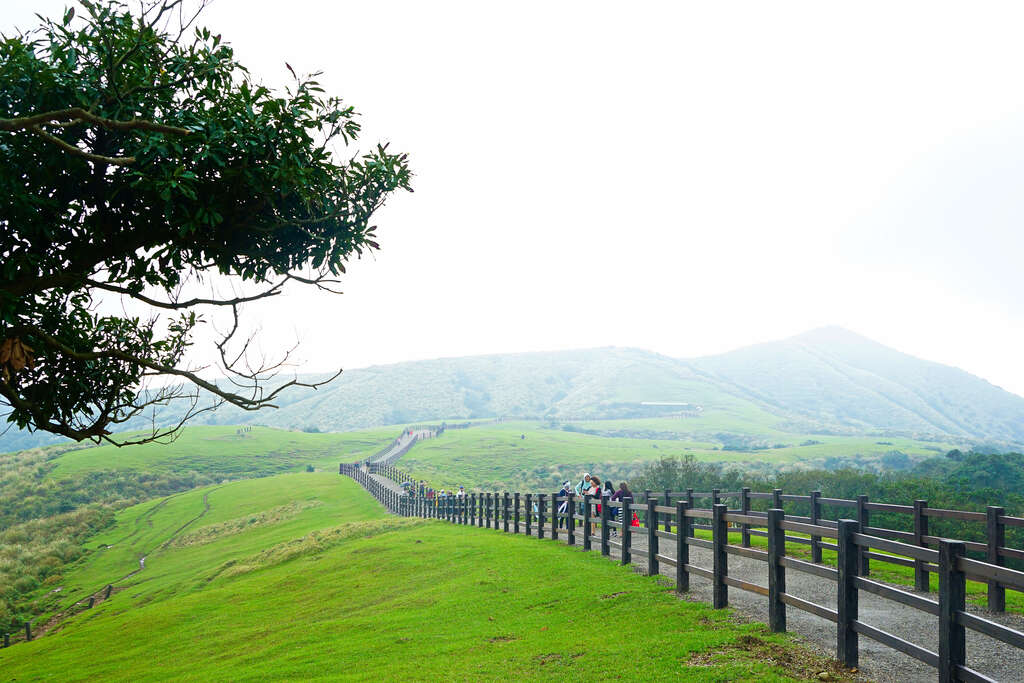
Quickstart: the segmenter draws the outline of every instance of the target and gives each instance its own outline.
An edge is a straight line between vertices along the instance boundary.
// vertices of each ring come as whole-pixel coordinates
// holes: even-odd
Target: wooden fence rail
[[[558,540],[563,533],[568,544],[609,555],[614,547],[622,564],[630,564],[635,556],[646,558],[649,574],[658,574],[662,565],[675,567],[677,592],[687,592],[692,575],[711,581],[714,609],[729,606],[729,588],[751,592],[768,599],[768,624],[772,631],[785,632],[787,608],[802,610],[836,625],[836,658],[849,668],[859,666],[859,640],[862,635],[936,668],[939,681],[992,681],[967,665],[966,631],[970,629],[1024,651],[1024,633],[966,611],[966,581],[970,579],[1024,592],[1024,573],[989,560],[1007,556],[999,546],[983,560],[966,557],[968,550],[988,551],[986,545],[930,536],[925,525],[917,525],[913,534],[871,527],[866,512],[874,510],[919,512],[921,519],[944,516],[998,524],[1017,523],[1000,512],[972,513],[928,509],[924,505],[902,506],[868,502],[864,496],[851,500],[822,498],[819,492],[801,496],[745,491],[733,493],[670,492],[619,501],[583,496],[536,493],[471,493],[464,496],[447,496],[428,503],[422,496],[397,494],[354,467],[345,470],[391,510],[401,515],[439,518],[454,524],[482,526],[517,533]],[[938,651],[931,651],[858,619],[858,597],[863,591],[933,616],[938,630]],[[938,600],[933,600],[869,579],[867,560],[892,561],[894,555],[916,569],[939,575]],[[837,584],[836,604],[820,605],[786,591],[787,571],[804,572]],[[809,516],[787,514],[782,506],[788,500],[844,506],[856,512],[857,519],[824,520],[815,508]],[[766,563],[765,584],[748,582],[728,575],[729,556],[738,556]],[[820,565],[820,555],[812,555],[812,562],[785,555],[787,542],[816,543],[837,553],[836,568]],[[689,547],[711,549],[711,567],[691,564]],[[767,537],[767,551],[749,547],[750,535]],[[750,510],[749,500],[770,500],[774,506],[765,511]],[[732,497],[743,498],[736,510],[719,501]],[[646,549],[634,546],[634,535],[646,537]],[[694,530],[710,530],[711,540],[695,537]],[[740,532],[740,546],[730,543],[729,534]],[[700,499],[710,499],[709,508],[694,505]],[[644,525],[633,527],[633,512]]]
[[[752,510],[752,501],[768,501],[770,508],[785,509],[787,503],[805,506],[809,514],[797,516],[790,511],[787,518],[817,526],[837,528],[837,520],[827,519],[826,507],[851,511],[866,533],[920,547],[937,549],[941,537],[929,534],[929,519],[940,519],[974,523],[983,526],[985,542],[964,540],[966,552],[982,555],[989,564],[1004,566],[1007,559],[1024,561],[1024,549],[1006,547],[1006,527],[1024,527],[1024,517],[1007,516],[1001,506],[988,506],[985,512],[929,508],[926,500],[917,500],[911,505],[871,502],[865,494],[852,499],[822,497],[820,490],[807,495],[785,494],[780,488],[769,492],[756,492],[744,488],[735,492],[724,492],[714,489],[708,492],[696,492],[692,490],[655,492],[648,490],[643,493],[644,499],[656,496],[667,506],[674,500],[684,499],[692,508],[700,501],[708,501],[712,505],[728,500],[735,501],[735,506],[729,509],[745,515],[767,517],[767,511]],[[877,553],[862,547],[857,554],[860,573],[869,576],[872,561],[913,568],[916,590],[930,591],[929,574],[938,572],[936,564],[916,558]],[[810,545],[812,562],[822,563],[822,550],[838,551],[835,543],[823,542],[820,535],[812,534],[808,537],[787,536],[786,542]],[[908,516],[912,532],[871,525],[871,513],[889,513]],[[985,580],[987,587],[987,607],[994,612],[1005,612],[1005,591],[1009,587],[994,579]],[[768,532],[740,524],[742,547],[750,547],[751,536],[766,537]],[[698,525],[698,529],[711,530],[710,525]]]

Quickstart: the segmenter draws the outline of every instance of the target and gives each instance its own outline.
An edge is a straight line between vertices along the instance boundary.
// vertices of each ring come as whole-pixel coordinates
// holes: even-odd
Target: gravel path
[[[392,445],[388,450],[373,457],[368,461],[376,463],[390,463],[402,454],[408,449],[415,440],[420,440],[432,437],[434,433],[430,430],[420,430],[414,431],[411,435],[406,429],[401,435]]]
[[[859,620],[933,651],[938,650],[938,618],[860,590],[859,599]],[[938,677],[936,670],[862,635],[859,639],[860,671],[873,680],[896,683],[934,682]],[[967,634],[968,666],[996,680],[1006,683],[1024,683],[1024,651],[969,630]],[[831,657],[835,657],[836,629],[830,622],[795,608],[787,607],[787,626],[789,631],[801,635],[807,644]],[[802,572],[790,570],[786,574],[787,593],[826,607],[835,608],[838,588],[834,582]],[[729,587],[729,605],[753,620],[767,622],[767,598],[735,587]],[[728,555],[728,576],[767,587],[767,568],[764,562],[732,555]],[[691,574],[689,598],[708,603],[712,600],[710,580]],[[1017,615],[995,614],[969,605],[968,610],[1017,630],[1024,630],[1024,619]],[[711,569],[711,550],[690,546],[690,564]],[[633,531],[633,548],[644,551],[647,547],[646,528]],[[674,558],[674,544],[661,539],[660,554]],[[646,559],[634,556],[633,565],[637,571],[647,572]],[[661,562],[660,573],[675,580],[675,568]],[[920,593],[907,586],[899,585],[894,587],[921,595],[931,600],[937,600],[937,595]],[[619,550],[612,546],[611,553],[614,560],[621,558]],[[559,532],[559,541],[566,543],[565,529]],[[582,535],[577,532],[577,547],[582,548]],[[591,552],[601,552],[596,541]],[[549,527],[545,534],[545,540],[551,539]],[[525,523],[520,523],[520,531],[525,533]]]

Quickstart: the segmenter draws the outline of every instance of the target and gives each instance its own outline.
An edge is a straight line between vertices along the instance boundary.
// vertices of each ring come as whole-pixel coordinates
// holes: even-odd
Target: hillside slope
[[[959,369],[915,358],[843,329],[829,326],[788,339],[749,347],[721,355],[693,360],[691,364],[713,381],[726,382],[743,387],[754,398],[773,408],[856,429],[938,434],[1021,443],[1024,439],[1024,399]]]
[[[4,680],[118,681],[213,680],[579,680],[592,677],[598,663],[611,661],[632,680],[817,680],[817,671],[839,669],[760,625],[735,623],[726,611],[678,599],[659,582],[611,563],[597,554],[476,528],[456,527],[442,522],[390,516],[351,479],[325,474],[289,474],[198,490],[122,511],[115,526],[90,540],[90,553],[62,582],[71,616],[47,636],[0,651]],[[585,604],[600,605],[600,621],[616,628],[586,627]],[[115,592],[89,610],[82,601],[110,582]]]
[[[775,429],[803,433],[878,433],[1024,444],[1024,399],[958,369],[918,359],[839,328],[823,328],[789,339],[750,347],[717,356],[684,360],[631,348],[605,348],[557,352],[509,354],[428,360],[352,370],[319,390],[297,389],[282,393],[279,409],[254,414],[227,407],[198,417],[197,424],[258,424],[289,429],[337,431],[420,422],[501,416],[564,420],[650,418],[679,412],[683,406],[651,406],[644,403],[692,404],[749,425],[750,431]],[[13,432],[0,438],[0,451],[32,445],[35,435]],[[162,418],[169,423],[174,416],[167,412]]]

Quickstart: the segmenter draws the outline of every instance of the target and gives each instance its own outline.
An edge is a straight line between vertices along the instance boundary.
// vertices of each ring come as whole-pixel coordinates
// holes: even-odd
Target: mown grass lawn
[[[308,464],[336,472],[338,463],[344,461],[355,461],[375,453],[393,440],[399,428],[391,428],[340,433],[313,434],[260,427],[247,428],[234,426],[191,426],[184,429],[176,440],[169,443],[153,443],[127,448],[118,448],[108,445],[72,451],[61,456],[49,477],[56,479],[68,478],[99,470],[127,470],[150,473],[185,472],[189,470],[229,478],[250,477],[297,469]]]
[[[3,681],[154,680],[595,680],[803,680],[835,667],[794,645],[789,636],[768,634],[762,625],[736,623],[727,612],[678,599],[665,584],[609,562],[597,554],[494,531],[384,515],[380,506],[346,477],[293,474],[196,491],[122,512],[117,527],[95,542],[111,541],[126,532],[145,546],[157,543],[144,571],[121,584],[112,599],[74,617],[51,635],[0,652]],[[211,510],[185,529],[195,532],[199,545],[168,544],[194,516],[206,493]],[[117,562],[105,569],[97,559],[82,564],[77,580],[101,584],[104,571],[122,571]],[[296,501],[303,503],[295,514],[279,512]]]

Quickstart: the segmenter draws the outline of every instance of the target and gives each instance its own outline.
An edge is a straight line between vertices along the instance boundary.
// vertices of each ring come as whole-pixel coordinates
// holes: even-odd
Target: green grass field
[[[338,462],[358,460],[378,451],[395,438],[400,428],[392,427],[354,432],[317,434],[258,427],[240,433],[236,426],[192,426],[184,429],[177,440],[166,444],[157,443],[121,448],[107,445],[72,451],[61,456],[49,477],[57,479],[66,478],[98,470],[124,470],[155,473],[179,472],[194,470],[203,474],[216,473],[227,478],[254,476],[253,472],[266,473],[295,469],[308,464],[336,471]]]
[[[699,460],[728,463],[743,469],[821,467],[829,458],[850,459],[851,464],[880,457],[895,449],[913,458],[931,457],[950,449],[952,445],[916,441],[904,438],[855,437],[776,433],[771,440],[780,447],[745,451],[723,450],[723,439],[704,432],[690,434],[680,431],[672,438],[627,438],[567,431],[538,422],[508,422],[460,430],[449,430],[437,438],[418,444],[397,463],[398,467],[441,488],[464,486],[489,490],[556,489],[563,479],[575,480],[583,470],[604,472],[603,465],[641,467],[645,463],[664,457],[691,454]],[[675,418],[580,422],[576,427],[603,433],[654,433],[669,436],[671,428],[688,429],[692,420]]]
[[[198,489],[121,511],[115,525],[89,541],[90,553],[66,575],[67,602],[114,582],[116,593],[90,610],[81,610],[40,639],[0,651],[0,668],[6,681],[154,680],[505,680],[510,678],[588,680],[596,677],[626,680],[807,680],[835,666],[793,645],[788,637],[768,634],[763,625],[735,623],[727,612],[680,600],[663,584],[606,561],[597,554],[486,530],[390,516],[350,479],[329,474],[295,473]],[[141,555],[146,555],[145,569],[125,579]]]

